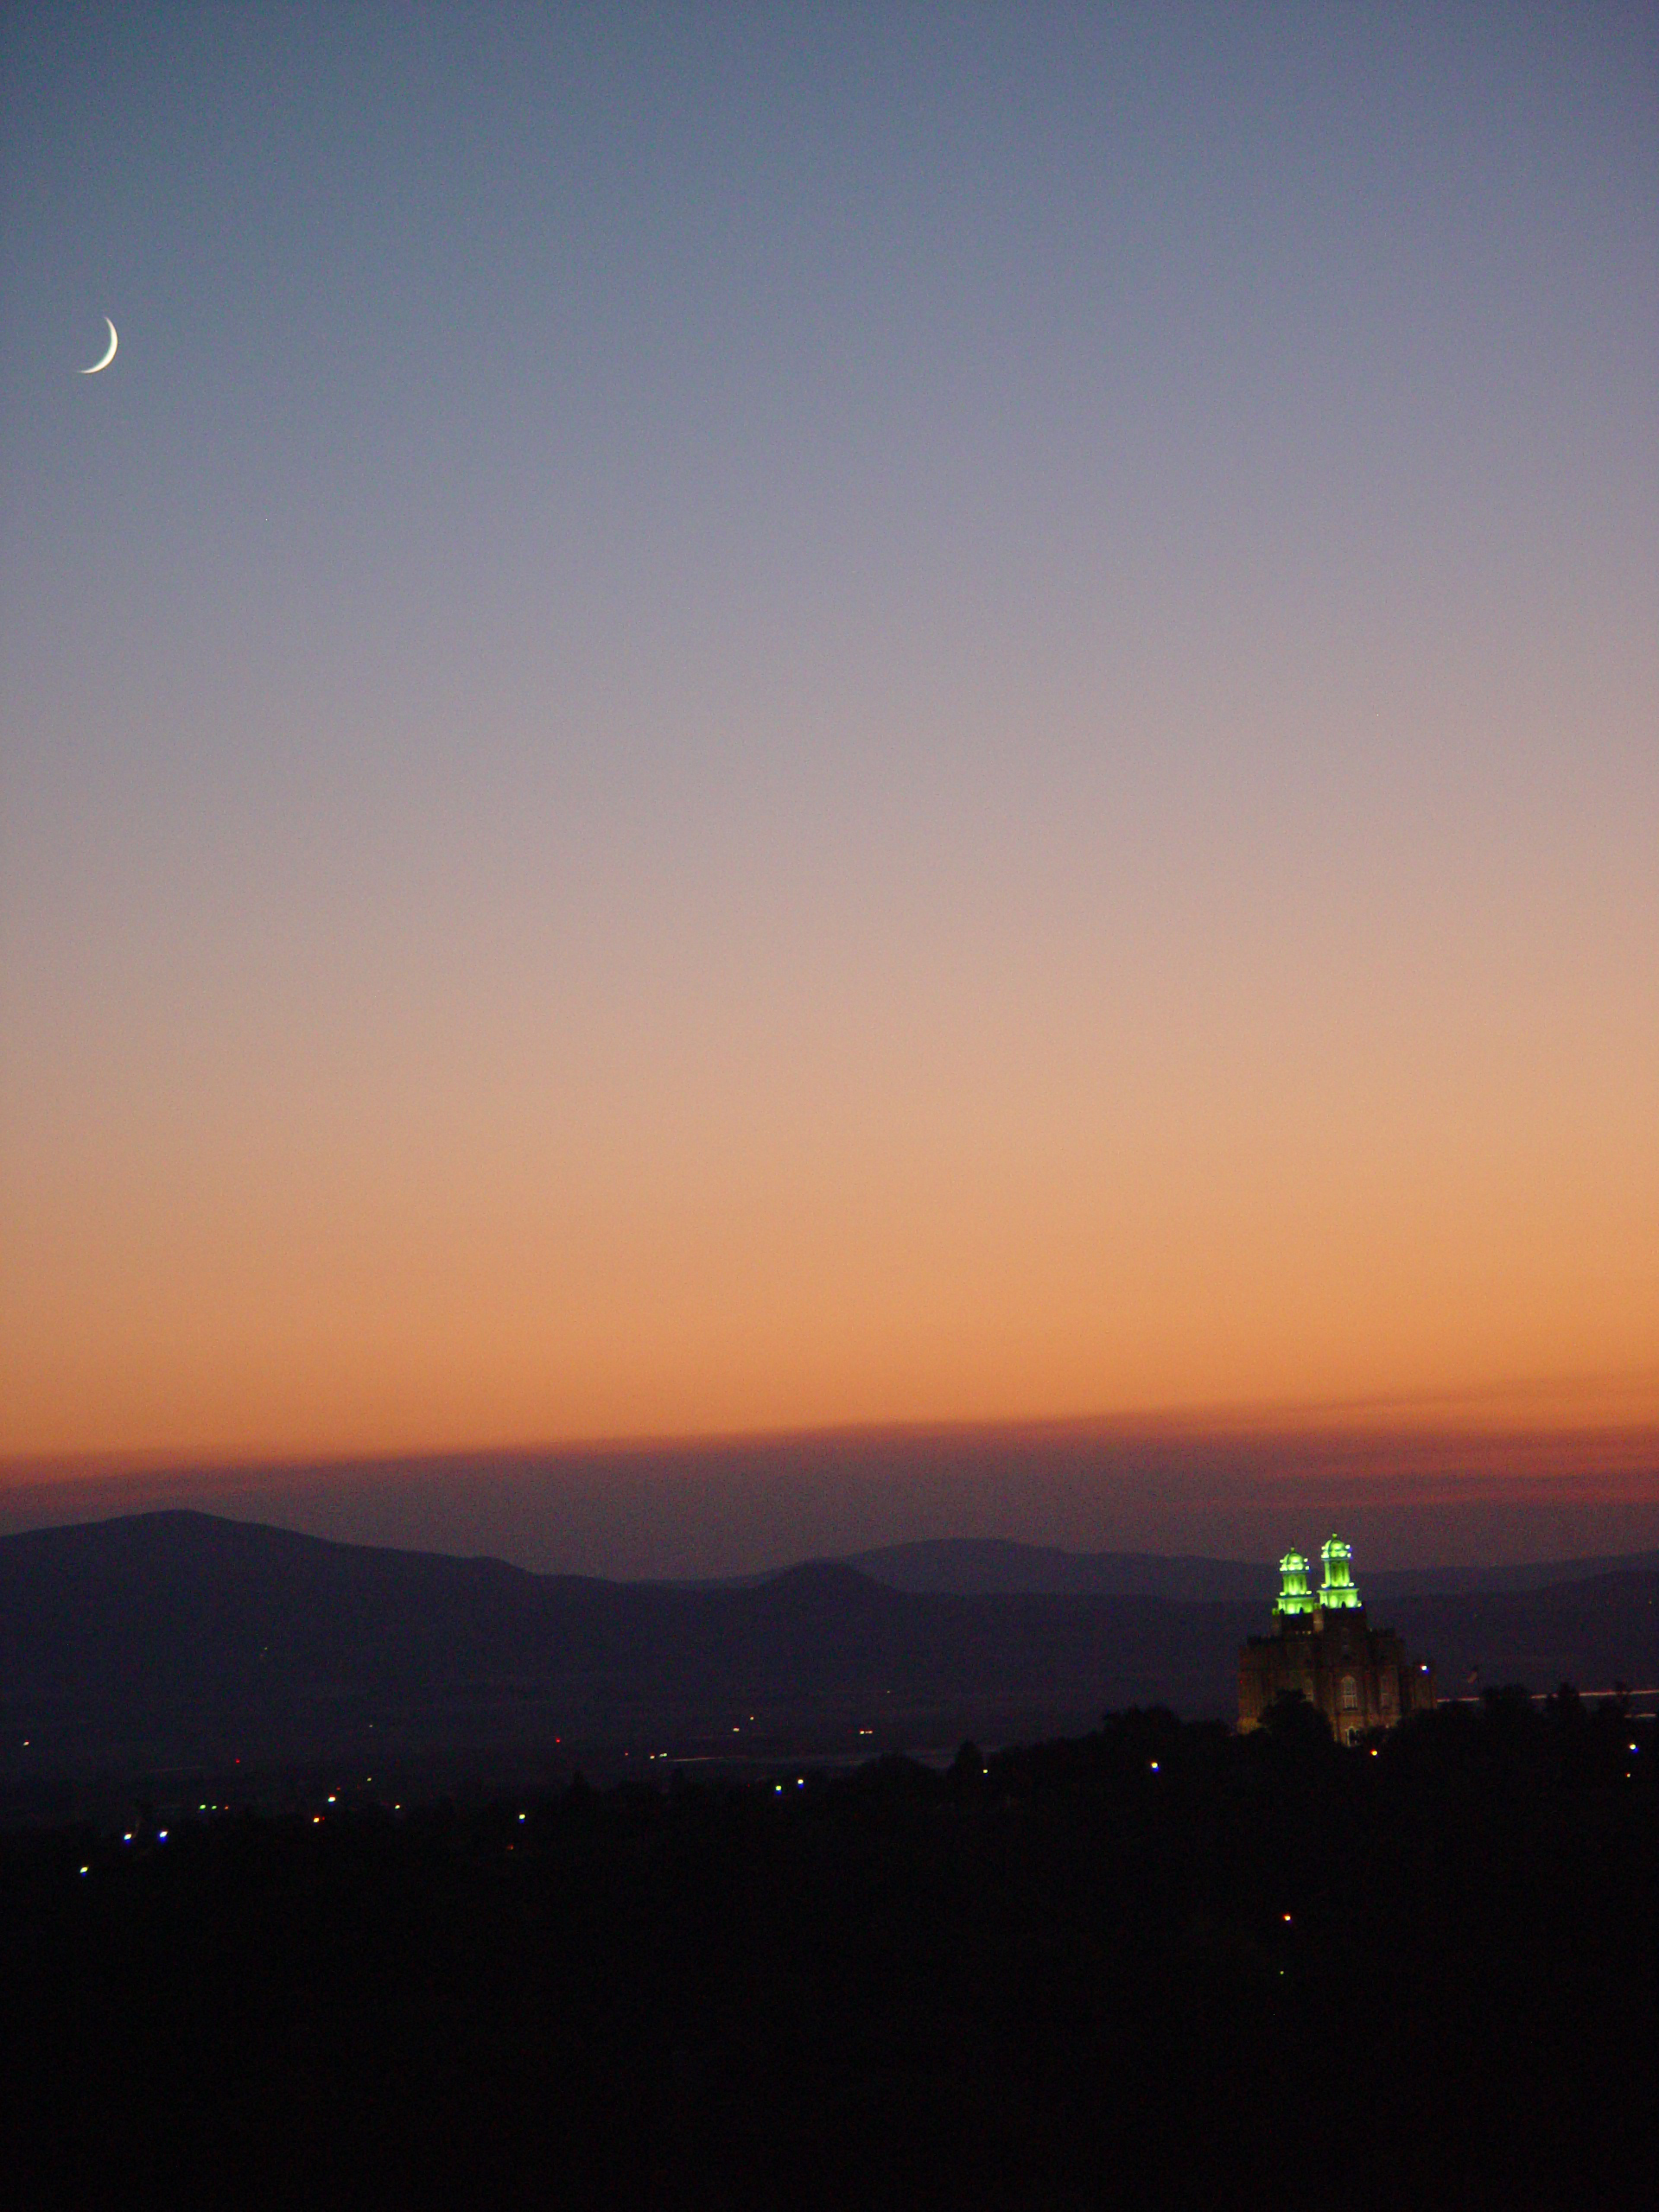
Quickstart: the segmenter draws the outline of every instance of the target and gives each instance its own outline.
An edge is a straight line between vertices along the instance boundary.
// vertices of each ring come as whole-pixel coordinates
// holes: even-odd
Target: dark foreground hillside
[[[949,1775],[887,1760],[836,1781],[563,1791],[531,1804],[207,1821],[158,1836],[35,1832],[0,1840],[0,2109],[9,2202],[745,2205],[1635,2206],[1650,2202],[1655,2031],[1656,1728],[1615,1708],[1503,1695],[1421,1718],[1371,1751],[1338,1751],[1304,1707],[1246,1740],[1159,1713],[1128,1713],[1088,1738],[982,1759],[965,1749]]]

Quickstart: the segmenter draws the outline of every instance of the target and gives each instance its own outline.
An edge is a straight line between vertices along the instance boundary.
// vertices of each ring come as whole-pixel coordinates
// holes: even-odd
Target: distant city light
[[[81,1876],[86,1876],[89,1872],[89,1866],[83,1865],[79,1870]]]
[[[1149,1762],[1150,1770],[1155,1772],[1160,1771],[1160,1765],[1158,1761],[1154,1760]]]
[[[158,1841],[164,1841],[168,1840],[168,1832],[165,1830],[158,1831],[157,1838]]]

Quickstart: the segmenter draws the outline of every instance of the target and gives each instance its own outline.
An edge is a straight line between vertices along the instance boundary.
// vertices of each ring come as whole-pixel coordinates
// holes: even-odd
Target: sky
[[[1659,28],[1651,8],[5,8],[0,65],[0,1459],[31,1471],[495,1451],[911,1425],[1310,1421],[1571,1433],[1585,1495],[1659,1424]]]

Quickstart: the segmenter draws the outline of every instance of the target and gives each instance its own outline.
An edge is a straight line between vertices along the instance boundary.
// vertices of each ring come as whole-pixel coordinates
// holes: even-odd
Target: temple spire
[[[1281,1559],[1281,1589],[1274,1611],[1275,1617],[1281,1619],[1312,1614],[1314,1602],[1308,1586],[1309,1561],[1303,1554],[1292,1549]]]
[[[1326,1611],[1359,1610],[1363,1601],[1351,1576],[1351,1547],[1333,1535],[1322,1547],[1323,1578],[1319,1595],[1319,1606]]]

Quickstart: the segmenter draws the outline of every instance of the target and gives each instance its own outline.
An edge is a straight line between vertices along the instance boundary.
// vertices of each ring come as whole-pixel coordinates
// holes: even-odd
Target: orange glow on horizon
[[[794,918],[795,951],[744,932],[711,987],[691,950],[573,1004],[539,1002],[539,975],[471,961],[464,928],[413,983],[346,938],[338,982],[268,981],[251,1002],[232,963],[213,1000],[107,1015],[92,1054],[7,1093],[0,1187],[0,1456],[144,1452],[217,1459],[436,1452],[601,1438],[710,1436],[884,1424],[1171,1418],[1210,1423],[1242,1407],[1364,1426],[1403,1406],[1478,1425],[1622,1427],[1659,1416],[1659,1037],[1635,1023],[1638,978],[1606,1005],[1582,995],[1563,944],[1552,977],[1432,978],[1407,957],[1356,974],[1356,956],[1243,918],[1229,943],[1142,947],[1128,966],[1076,931],[994,948],[927,923],[880,949],[808,943],[810,911]]]

